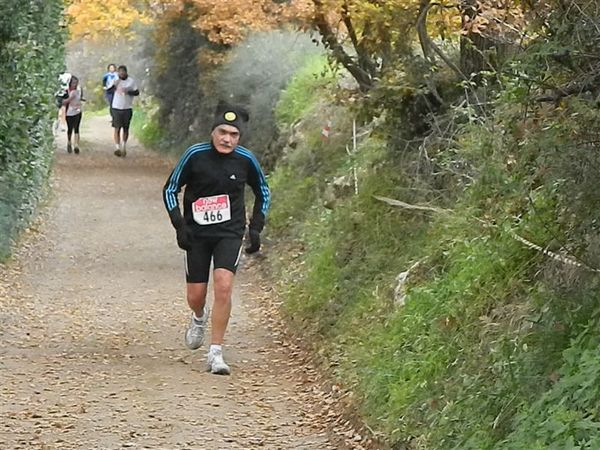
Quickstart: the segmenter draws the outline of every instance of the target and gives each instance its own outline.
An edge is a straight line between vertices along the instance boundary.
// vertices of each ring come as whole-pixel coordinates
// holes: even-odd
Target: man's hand
[[[245,248],[245,252],[249,254],[255,253],[255,252],[259,251],[261,245],[260,238],[260,233],[256,230],[255,230],[251,228],[250,227],[248,237],[249,235],[250,245]]]
[[[181,225],[183,226],[178,227],[176,231],[177,241],[178,246],[183,250],[187,251],[191,250],[191,235],[190,231],[186,225]]]

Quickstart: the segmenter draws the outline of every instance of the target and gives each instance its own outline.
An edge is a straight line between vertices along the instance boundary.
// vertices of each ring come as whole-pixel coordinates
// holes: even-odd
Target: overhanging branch
[[[456,64],[454,64],[434,42],[428,35],[426,22],[428,13],[432,7],[439,7],[449,9],[457,8],[459,5],[443,5],[437,2],[431,3],[430,0],[421,0],[419,15],[416,24],[416,29],[418,34],[419,40],[424,56],[427,60],[431,61],[431,54],[430,50],[434,52],[446,65],[463,79],[468,81],[468,79]]]
[[[345,67],[357,81],[362,91],[368,91],[373,85],[373,81],[371,75],[358,64],[345,50],[342,45],[338,40],[330,26],[323,9],[323,4],[321,0],[312,0],[315,7],[314,23],[321,35],[322,41],[326,48],[330,50],[335,59]]]

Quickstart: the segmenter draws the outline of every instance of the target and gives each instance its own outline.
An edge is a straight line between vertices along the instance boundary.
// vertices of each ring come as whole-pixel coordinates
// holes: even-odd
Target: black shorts
[[[122,128],[128,132],[133,113],[132,109],[118,109],[112,108],[112,126],[115,128]]]
[[[223,268],[235,273],[240,259],[242,246],[242,238],[225,238],[217,237],[215,238],[206,238],[199,240],[192,245],[192,249],[186,252],[186,281],[189,283],[204,283],[208,282],[211,262],[212,259],[214,269]]]
[[[73,132],[76,134],[79,134],[79,130],[82,117],[82,113],[81,113],[71,116],[67,115],[66,118],[67,125],[68,129],[67,131],[69,135]]]

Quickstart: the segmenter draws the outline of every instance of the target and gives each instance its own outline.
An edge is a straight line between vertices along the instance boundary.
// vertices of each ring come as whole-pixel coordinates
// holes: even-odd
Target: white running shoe
[[[201,347],[203,343],[209,312],[205,305],[203,312],[203,314],[200,320],[195,319],[193,313],[188,327],[185,333],[185,343],[188,348],[192,350],[195,350]]]
[[[228,375],[230,374],[230,370],[229,366],[225,363],[223,358],[222,351],[213,350],[208,352],[207,362],[208,364],[207,371],[209,371],[213,374]]]

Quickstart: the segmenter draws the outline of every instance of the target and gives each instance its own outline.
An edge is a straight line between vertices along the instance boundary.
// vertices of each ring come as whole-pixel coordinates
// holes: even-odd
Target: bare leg
[[[219,268],[214,270],[214,297],[212,317],[211,344],[222,345],[230,316],[232,307],[231,297],[233,288],[234,273],[226,269]]]
[[[120,128],[114,128],[114,134],[113,132],[114,142],[117,147],[118,146],[120,145]]]
[[[129,134],[129,133],[128,129],[124,128],[123,129],[122,143],[121,146],[122,156],[125,156],[126,154],[127,148],[127,142]]]
[[[202,316],[204,307],[206,302],[207,289],[208,283],[187,283],[187,301],[190,308],[199,319]]]
[[[64,131],[66,128],[66,108],[65,106],[61,106],[61,107],[59,110],[59,123],[62,131]]]
[[[59,131],[61,124],[61,108],[59,108],[57,112],[57,115],[56,120],[54,126],[54,131],[57,132]]]

